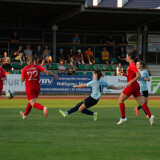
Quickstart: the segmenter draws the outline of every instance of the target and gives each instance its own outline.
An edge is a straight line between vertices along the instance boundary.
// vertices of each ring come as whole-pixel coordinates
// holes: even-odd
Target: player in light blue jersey
[[[100,70],[98,70],[94,72],[93,76],[93,80],[86,84],[72,86],[75,88],[77,87],[78,88],[92,87],[92,91],[91,95],[81,102],[79,103],[74,107],[69,110],[70,111],[65,112],[61,110],[58,111],[65,117],[70,114],[76,112],[78,109],[78,111],[88,115],[92,115],[95,122],[97,120],[98,112],[93,112],[87,109],[97,104],[100,98],[104,88],[106,88],[115,89],[120,90],[124,88],[122,86],[118,87],[116,87],[107,83],[104,79],[100,78],[103,76]]]
[[[142,97],[143,102],[147,104],[148,102],[148,92],[147,83],[145,82],[150,81],[149,75],[147,70],[144,69],[145,65],[142,61],[138,61],[136,64],[136,66],[141,75],[141,76],[138,80],[138,82],[140,86],[140,90]],[[139,106],[135,108],[136,114],[138,117],[139,115],[139,110],[143,107]]]

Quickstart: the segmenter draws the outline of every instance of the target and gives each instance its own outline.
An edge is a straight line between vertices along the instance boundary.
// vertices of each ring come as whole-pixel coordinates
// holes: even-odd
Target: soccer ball
[[[5,95],[8,99],[12,99],[14,96],[14,92],[9,90],[5,92]]]

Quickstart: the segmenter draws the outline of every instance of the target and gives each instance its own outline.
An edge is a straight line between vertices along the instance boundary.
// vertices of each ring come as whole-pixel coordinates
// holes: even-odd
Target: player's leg
[[[58,111],[65,117],[68,115],[73,113],[76,112],[83,103],[83,101],[77,104],[77,105],[66,112],[65,112],[61,110]]]
[[[26,119],[27,115],[28,115],[32,108],[32,105],[28,102],[25,112],[24,114],[21,110],[20,112],[20,116],[21,115],[23,119]]]
[[[152,115],[147,105],[147,104],[144,103],[141,96],[135,97],[136,101],[137,99],[138,104],[142,106],[143,109],[147,114],[149,118],[150,124],[153,125],[154,121],[154,115]]]
[[[119,101],[119,105],[121,113],[121,117],[118,123],[116,124],[120,124],[128,120],[127,119],[125,116],[125,106],[124,101],[130,96],[128,96],[122,92],[118,100]]]

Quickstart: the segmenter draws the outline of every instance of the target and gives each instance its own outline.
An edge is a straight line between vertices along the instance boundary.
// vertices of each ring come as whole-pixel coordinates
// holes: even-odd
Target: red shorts
[[[3,86],[4,85],[0,85],[0,96],[2,94]]]
[[[26,92],[28,100],[35,99],[33,98],[38,98],[38,96],[40,92],[40,85],[34,85],[30,86],[26,86]]]
[[[140,89],[140,87],[138,83],[135,83],[130,86],[127,86],[123,91],[122,93],[128,96],[128,97],[132,95],[132,93],[134,97],[136,97],[141,96]]]

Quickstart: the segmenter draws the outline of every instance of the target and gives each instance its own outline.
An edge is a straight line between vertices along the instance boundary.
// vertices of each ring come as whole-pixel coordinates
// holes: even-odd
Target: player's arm
[[[2,77],[1,80],[3,81],[7,80],[7,77]]]
[[[50,71],[45,69],[44,70],[43,72],[49,75],[50,75],[54,76],[57,81],[59,79],[59,77]]]
[[[74,85],[73,88],[86,88],[88,86],[86,84],[83,84],[79,85]]]
[[[150,78],[144,78],[145,81],[150,81]]]
[[[126,73],[122,73],[119,75],[124,76],[128,77],[127,76],[127,74]]]
[[[128,81],[127,86],[129,86],[134,82],[138,80],[141,76],[140,72],[138,70],[136,73],[136,77],[129,82]]]
[[[109,87],[108,88],[112,89],[119,90],[123,89],[123,86],[116,87],[112,85]]]

